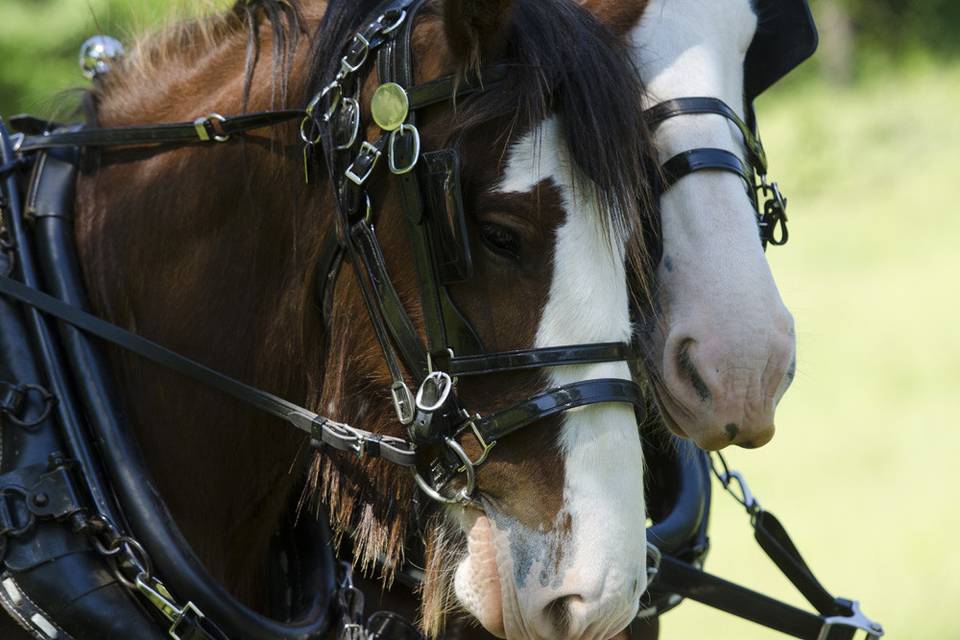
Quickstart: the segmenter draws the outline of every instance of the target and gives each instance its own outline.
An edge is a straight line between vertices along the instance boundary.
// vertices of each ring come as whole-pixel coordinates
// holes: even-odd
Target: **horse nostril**
[[[571,606],[584,600],[578,595],[570,595],[554,599],[546,605],[544,612],[554,631],[557,637],[565,637],[569,635],[572,621],[572,613]]]
[[[677,354],[677,364],[680,374],[692,387],[701,401],[705,402],[711,399],[711,393],[707,385],[693,361],[690,351],[691,347],[696,344],[695,340],[688,338],[681,342]]]
[[[735,423],[728,423],[724,428],[728,437],[731,443],[735,441],[740,430],[739,426]]]

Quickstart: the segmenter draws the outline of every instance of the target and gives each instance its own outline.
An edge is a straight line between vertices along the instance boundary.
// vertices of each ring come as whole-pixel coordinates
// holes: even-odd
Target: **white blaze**
[[[499,514],[493,514],[499,571],[504,592],[503,621],[507,637],[556,637],[544,608],[553,601],[568,597],[569,637],[607,638],[627,624],[636,613],[639,596],[645,588],[646,549],[642,451],[633,407],[619,402],[589,406],[563,413],[558,441],[564,457],[565,480],[562,509],[557,521],[568,521],[570,530],[533,532]],[[558,189],[567,218],[556,232],[552,284],[535,340],[535,347],[631,340],[631,328],[623,243],[603,230],[596,196],[588,182],[576,175],[555,119],[551,119],[512,146],[498,192],[528,193],[545,179]],[[599,378],[632,378],[625,361],[549,368],[546,372],[551,386]],[[458,579],[457,592],[466,597],[470,589]],[[468,560],[457,578],[465,577]]]

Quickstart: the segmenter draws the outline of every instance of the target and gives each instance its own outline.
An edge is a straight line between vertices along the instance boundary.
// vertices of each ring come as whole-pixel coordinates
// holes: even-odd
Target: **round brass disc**
[[[409,110],[409,103],[406,91],[399,85],[395,83],[384,83],[377,88],[372,98],[371,105],[372,116],[377,125],[386,131],[392,131],[398,129],[406,120]]]

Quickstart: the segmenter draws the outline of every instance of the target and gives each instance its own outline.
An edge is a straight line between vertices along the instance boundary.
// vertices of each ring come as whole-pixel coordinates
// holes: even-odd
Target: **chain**
[[[76,530],[88,536],[97,552],[109,563],[113,574],[119,582],[131,590],[140,594],[162,615],[171,623],[168,633],[175,640],[187,637],[180,634],[187,630],[187,625],[194,624],[205,616],[190,600],[184,605],[180,605],[163,583],[155,576],[152,559],[141,543],[132,536],[122,534],[116,526],[103,514],[96,514],[78,522]]]
[[[762,511],[762,507],[753,495],[743,475],[738,471],[730,470],[724,457],[720,452],[713,452],[709,455],[711,470],[726,491],[740,504],[744,507],[751,519],[751,523],[755,522],[756,518]],[[715,460],[719,461],[721,469],[717,467]]]

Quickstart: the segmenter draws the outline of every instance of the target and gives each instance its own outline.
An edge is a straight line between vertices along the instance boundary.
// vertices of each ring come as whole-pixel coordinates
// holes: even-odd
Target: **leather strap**
[[[26,136],[16,150],[22,152],[58,147],[74,147],[137,146],[159,144],[178,144],[212,142],[222,142],[235,135],[258,129],[276,125],[303,117],[303,110],[282,110],[261,112],[224,118],[215,114],[190,122],[185,122],[100,129],[94,128],[58,133]]]
[[[664,191],[670,188],[683,177],[698,171],[709,170],[719,170],[734,173],[744,180],[748,193],[752,193],[753,172],[737,155],[727,150],[715,148],[699,148],[682,152],[669,159],[662,167],[663,179],[662,187]]]
[[[176,353],[156,343],[100,319],[80,309],[27,286],[9,277],[0,276],[0,293],[6,295],[131,352],[135,353],[171,370],[196,380],[205,385],[227,394],[285,421],[308,434],[315,440],[341,450],[381,457],[399,465],[413,467],[416,461],[414,449],[406,441],[353,428],[322,417],[309,410],[262,390],[252,387]]]
[[[511,351],[470,356],[460,356],[451,358],[444,369],[454,376],[470,376],[565,365],[604,362],[626,361],[637,358],[637,354],[629,343],[610,342],[606,343],[584,344]]]
[[[675,594],[687,598],[803,640],[817,640],[824,621],[818,616],[705,572],[698,568],[669,556],[664,556],[652,585],[656,590]]]
[[[757,168],[760,173],[766,173],[767,167],[767,159],[763,148],[751,127],[728,105],[721,100],[711,97],[683,97],[664,101],[652,107],[644,112],[644,117],[648,125],[654,131],[665,121],[671,118],[682,115],[692,115],[715,114],[726,118],[738,128],[742,136],[752,164]]]
[[[593,404],[613,402],[632,404],[639,414],[638,421],[642,423],[646,412],[641,390],[635,382],[623,379],[605,378],[577,382],[558,387],[523,401],[514,406],[477,421],[474,425],[477,432],[487,443],[491,443],[538,421],[574,408]],[[467,426],[461,432],[466,432]]]

